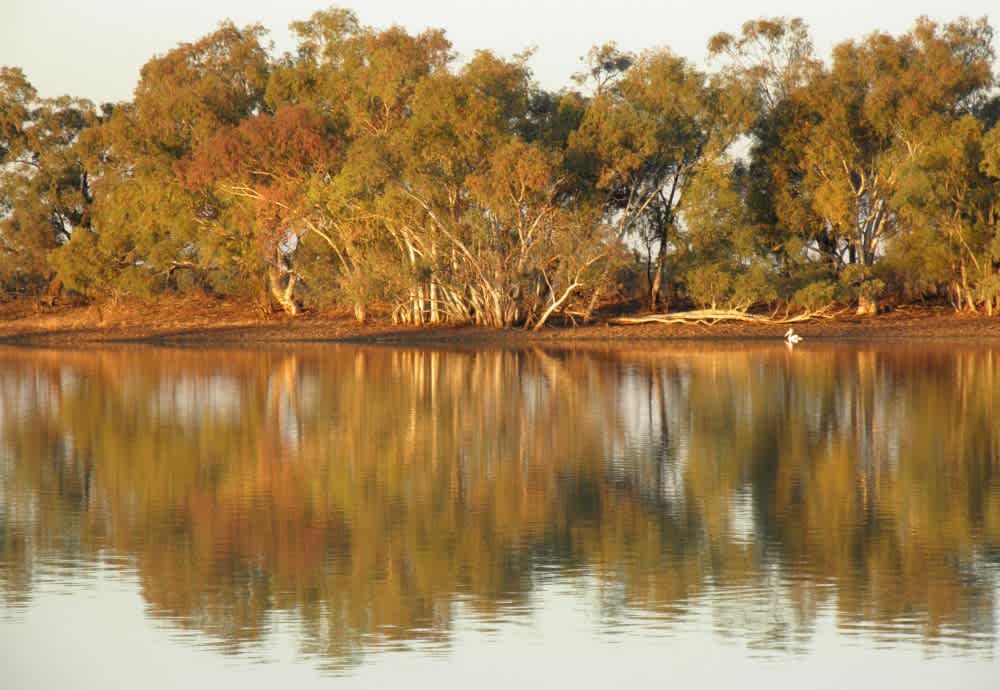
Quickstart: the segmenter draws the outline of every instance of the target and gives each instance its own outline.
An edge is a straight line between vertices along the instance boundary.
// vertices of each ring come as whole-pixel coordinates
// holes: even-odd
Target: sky
[[[877,30],[904,33],[921,14],[943,22],[961,15],[990,17],[995,26],[1000,23],[998,0],[909,0],[844,0],[817,2],[802,0],[577,0],[480,0],[472,3],[455,0],[344,0],[336,5],[355,9],[362,24],[384,29],[396,23],[415,33],[427,28],[444,28],[460,58],[469,58],[476,49],[490,49],[507,58],[532,46],[537,50],[530,64],[541,86],[554,90],[570,85],[572,75],[582,70],[581,58],[592,46],[611,41],[632,52],[665,47],[704,66],[708,37],[720,31],[737,32],[744,21],[763,16],[801,16],[810,26],[818,55],[826,58],[835,43]],[[212,31],[226,17],[241,25],[259,22],[269,29],[277,54],[294,47],[286,26],[332,4],[320,0],[76,0],[0,0],[0,65],[21,67],[44,98],[67,94],[100,102],[130,99],[143,63],[183,42],[192,41]]]

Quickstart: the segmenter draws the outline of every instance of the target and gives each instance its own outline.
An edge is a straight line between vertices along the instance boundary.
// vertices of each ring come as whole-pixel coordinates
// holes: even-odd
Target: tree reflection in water
[[[92,352],[0,350],[0,595],[9,607],[29,602],[40,564],[123,559],[137,572],[150,614],[217,637],[234,651],[266,634],[269,612],[291,613],[304,628],[303,650],[338,664],[354,664],[371,646],[417,642],[447,647],[458,605],[488,623],[533,613],[537,588],[550,581],[586,583],[597,588],[602,626],[629,626],[634,618],[674,627],[694,610],[710,610],[718,632],[770,651],[807,646],[821,611],[831,612],[842,634],[869,634],[889,641],[913,635],[927,643],[992,648],[1000,523],[1000,402],[1000,352],[987,349],[929,350],[897,345],[865,348],[673,345],[665,347],[493,350],[410,350],[321,346],[260,352],[138,348]]]

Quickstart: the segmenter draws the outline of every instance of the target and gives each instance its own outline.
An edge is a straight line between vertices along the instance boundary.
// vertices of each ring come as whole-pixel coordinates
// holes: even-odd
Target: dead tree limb
[[[737,310],[707,309],[661,314],[653,314],[636,317],[621,317],[612,319],[608,322],[615,325],[634,325],[651,323],[670,324],[714,325],[720,322],[738,322],[757,323],[767,325],[782,325],[806,322],[815,319],[832,319],[844,311],[835,311],[828,306],[820,309],[807,311],[796,315],[779,318],[764,315],[752,314]]]

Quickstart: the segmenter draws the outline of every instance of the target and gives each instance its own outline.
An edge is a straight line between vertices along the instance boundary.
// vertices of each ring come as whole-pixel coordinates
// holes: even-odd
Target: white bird
[[[794,328],[789,328],[787,332],[784,334],[784,338],[788,343],[793,344],[799,343],[802,339],[800,335],[796,334],[793,329]]]

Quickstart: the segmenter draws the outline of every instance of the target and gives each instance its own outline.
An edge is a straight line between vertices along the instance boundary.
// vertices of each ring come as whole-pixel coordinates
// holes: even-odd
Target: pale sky
[[[708,38],[717,31],[737,32],[744,20],[765,16],[801,16],[809,23],[819,56],[826,57],[834,43],[879,30],[902,34],[920,14],[943,22],[961,15],[990,16],[995,27],[1000,21],[998,0],[909,0],[843,0],[816,2],[797,0],[658,0],[482,0],[471,2],[452,0],[350,0],[336,4],[356,10],[362,24],[383,28],[397,23],[413,33],[429,27],[444,28],[461,58],[467,58],[477,49],[490,49],[506,57],[533,45],[538,48],[531,65],[542,86],[553,90],[569,85],[571,75],[581,70],[580,57],[596,44],[612,41],[633,52],[662,46],[702,64]],[[278,53],[293,47],[286,25],[331,5],[319,0],[61,0],[0,0],[0,65],[20,66],[43,97],[71,94],[99,102],[130,99],[142,65],[153,56],[211,32],[222,19],[230,18],[240,25],[259,22],[269,29]]]

